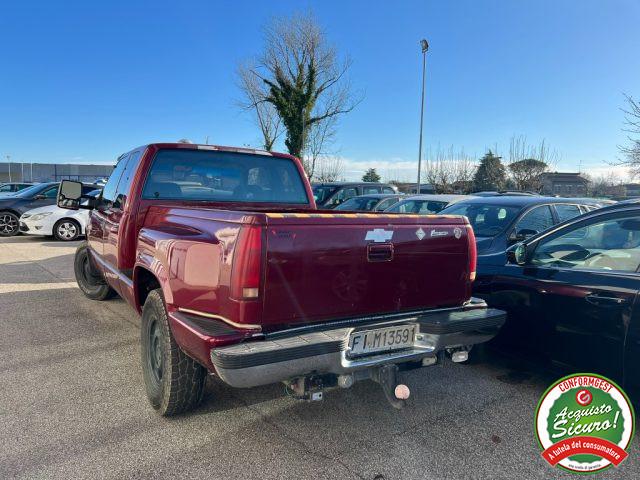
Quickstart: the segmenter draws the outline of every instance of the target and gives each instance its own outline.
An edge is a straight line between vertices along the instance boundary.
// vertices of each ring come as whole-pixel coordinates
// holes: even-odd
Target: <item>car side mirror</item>
[[[509,237],[509,241],[512,243],[521,242],[530,238],[539,233],[537,230],[529,229],[521,229],[516,232],[514,231]]]
[[[63,180],[60,184],[57,199],[57,206],[61,208],[73,210],[77,210],[80,208],[80,204],[82,197],[82,184],[83,183],[69,180]]]
[[[34,200],[41,200],[46,199],[46,196],[42,194],[37,194],[39,195],[33,196]]]
[[[508,248],[506,252],[507,258],[507,262],[510,264],[523,266],[527,263],[529,254],[529,249],[527,244],[520,242]]]

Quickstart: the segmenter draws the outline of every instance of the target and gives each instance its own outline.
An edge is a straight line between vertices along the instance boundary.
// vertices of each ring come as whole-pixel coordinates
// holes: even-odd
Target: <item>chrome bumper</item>
[[[344,374],[389,364],[417,361],[446,349],[465,348],[488,341],[496,335],[506,319],[506,313],[500,310],[493,309],[474,299],[470,305],[456,309],[449,309],[412,313],[405,316],[394,315],[392,320],[374,322],[347,327],[288,334],[284,332],[269,335],[263,340],[248,341],[239,344],[211,349],[210,356],[217,375],[227,384],[238,388],[270,384],[309,374]],[[356,331],[403,324],[417,324],[419,328],[412,347],[395,351],[350,358],[349,343],[350,335]]]

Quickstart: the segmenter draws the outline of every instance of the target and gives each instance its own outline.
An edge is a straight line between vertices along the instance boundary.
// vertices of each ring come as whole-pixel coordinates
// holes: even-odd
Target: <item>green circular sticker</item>
[[[542,450],[542,456],[551,466],[558,466],[572,472],[587,473],[595,472],[613,465],[618,466],[628,455],[627,450],[633,437],[635,421],[633,408],[627,396],[619,386],[607,378],[592,373],[580,373],[561,378],[548,388],[541,398],[536,412],[535,425],[538,441]]]

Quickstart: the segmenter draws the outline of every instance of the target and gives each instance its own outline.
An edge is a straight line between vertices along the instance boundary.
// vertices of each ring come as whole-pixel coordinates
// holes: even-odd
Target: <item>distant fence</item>
[[[108,177],[113,169],[114,165],[76,164],[34,163],[14,162],[0,162],[0,182],[34,182],[57,181],[65,179],[75,180],[90,183],[102,178]]]

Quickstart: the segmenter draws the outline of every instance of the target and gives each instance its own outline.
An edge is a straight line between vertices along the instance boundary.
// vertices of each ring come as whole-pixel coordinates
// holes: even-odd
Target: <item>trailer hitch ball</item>
[[[395,389],[394,393],[396,398],[400,400],[406,400],[409,398],[410,394],[410,390],[407,385],[402,384],[398,384],[395,388]]]

